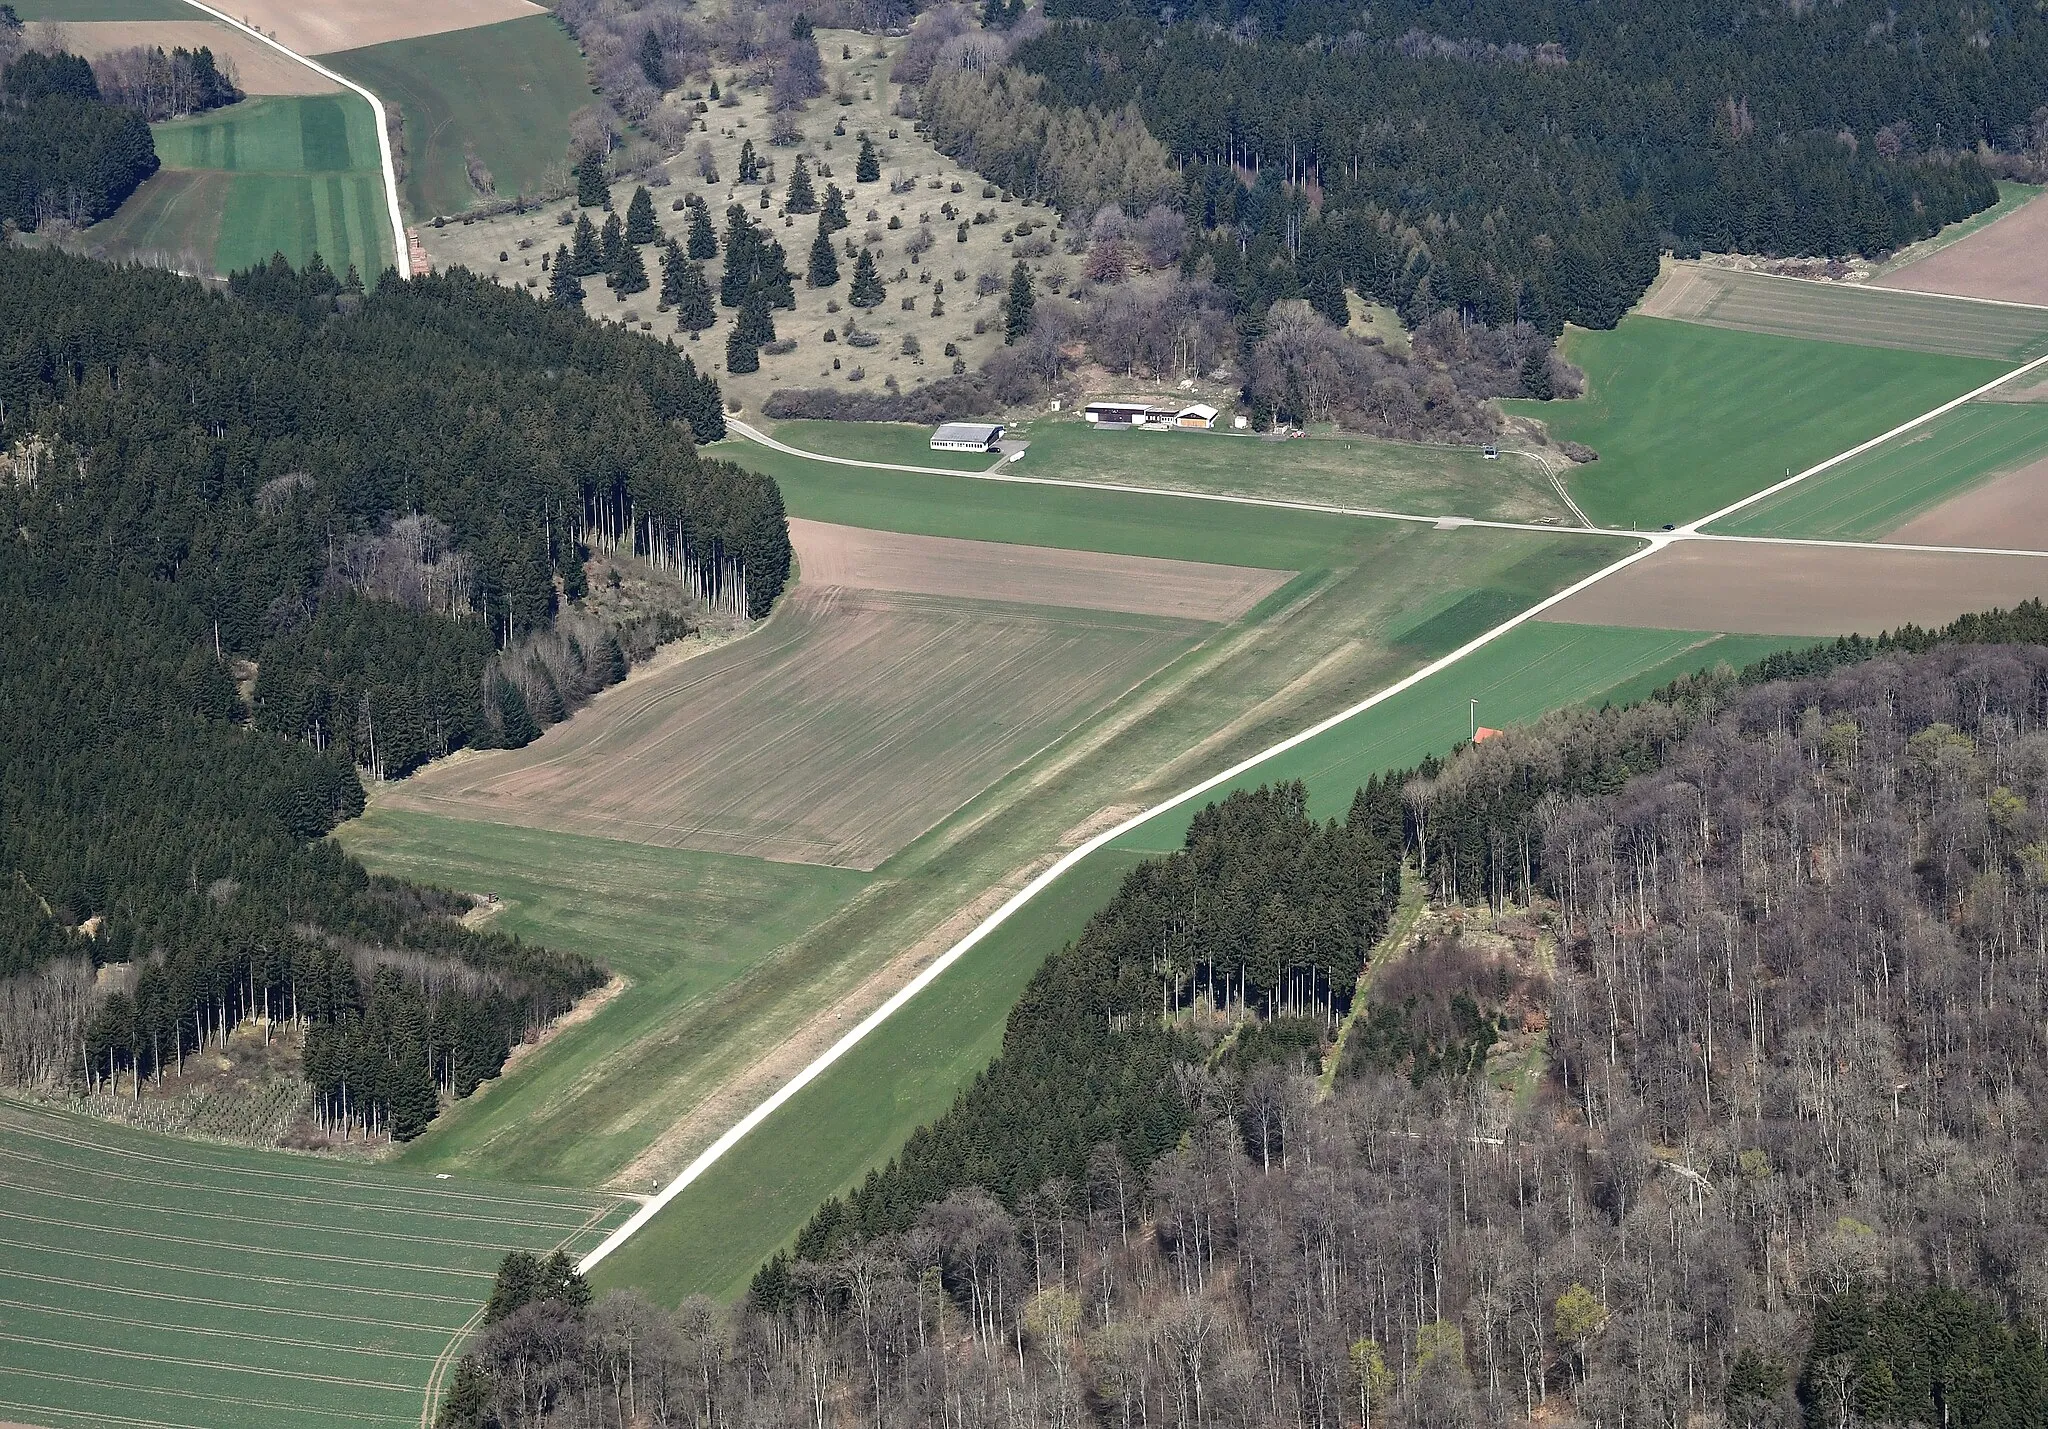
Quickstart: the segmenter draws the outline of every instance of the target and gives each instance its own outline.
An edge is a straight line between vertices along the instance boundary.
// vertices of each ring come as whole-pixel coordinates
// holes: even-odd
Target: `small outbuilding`
[[[937,451],[993,452],[1003,438],[1004,428],[1003,424],[971,423],[945,423],[937,429],[930,440],[931,449]]]

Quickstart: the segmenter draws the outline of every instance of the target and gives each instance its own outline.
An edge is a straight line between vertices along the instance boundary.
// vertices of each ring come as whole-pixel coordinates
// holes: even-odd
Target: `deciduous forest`
[[[1238,793],[1196,815],[1183,852],[1139,866],[1072,945],[1052,953],[1010,1018],[1000,1059],[887,1168],[823,1210],[735,1313],[695,1300],[671,1315],[630,1296],[545,1298],[484,1332],[445,1424],[614,1424],[633,1411],[665,1424],[1495,1425],[1574,1414],[1581,1423],[2034,1425],[2048,1414],[2048,1213],[2039,1161],[2048,976],[2048,608],[2035,604],[1932,631],[1846,641],[1681,681],[1637,706],[1565,713],[1367,785],[1342,822],[1314,822],[1298,786]]]
[[[782,502],[772,480],[698,457],[691,435],[722,431],[717,385],[666,346],[457,273],[364,289],[354,276],[274,262],[215,291],[176,276],[9,248],[0,257],[0,629],[0,945],[0,1069],[10,1084],[65,1082],[133,1094],[251,1015],[299,1027],[321,1117],[344,1130],[404,1137],[501,1067],[509,1046],[604,978],[590,962],[461,927],[468,900],[371,877],[321,837],[363,807],[362,780],[395,777],[463,745],[521,744],[625,671],[618,633],[576,606],[591,546],[632,553],[735,614],[764,614],[790,569]]]

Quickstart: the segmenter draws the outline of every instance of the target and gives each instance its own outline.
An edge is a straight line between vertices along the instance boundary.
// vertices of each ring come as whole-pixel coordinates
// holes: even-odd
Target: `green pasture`
[[[88,247],[114,259],[159,254],[226,273],[267,261],[276,251],[300,265],[317,252],[339,274],[352,264],[367,283],[394,261],[372,112],[358,96],[341,95],[252,98],[220,111],[152,126],[163,169],[142,185],[115,216],[87,231]]]
[[[1488,462],[1479,447],[1438,446],[1326,434],[1279,443],[1232,431],[1132,431],[1099,429],[1075,418],[1043,417],[1010,427],[1008,435],[1030,443],[1022,461],[1002,468],[1017,475],[1431,515],[1453,514],[1488,519],[1567,523],[1570,515],[1557,496],[1538,457],[1511,450]],[[773,435],[806,451],[860,459],[986,472],[993,458],[928,450],[929,428],[901,424],[804,421],[783,423]]]
[[[1136,861],[1179,846],[1193,804],[1171,810],[1077,865],[744,1139],[595,1272],[600,1286],[632,1285],[671,1304],[692,1293],[734,1296],[766,1257],[785,1245],[826,1196],[842,1192],[894,1154],[914,1128],[938,1114],[997,1052],[1007,1012],[1041,958],[1077,933]],[[1246,775],[1243,785],[1306,777],[1318,813],[1341,815],[1354,788],[1373,772],[1446,751],[1468,735],[1466,698],[1480,696],[1483,716],[1497,723],[1526,719],[1565,704],[1638,697],[1676,676],[1724,660],[1737,665],[1798,641],[1536,624],[1525,626],[1448,672]]]
[[[408,214],[417,219],[461,212],[480,198],[469,177],[468,156],[472,151],[492,177],[497,198],[538,193],[550,168],[566,174],[569,115],[592,101],[585,61],[572,37],[553,15],[532,16],[323,56],[323,63],[365,86],[403,114],[410,169],[400,192]]]
[[[1755,334],[1632,315],[1611,331],[1569,331],[1565,354],[1588,373],[1587,395],[1569,402],[1507,401],[1502,407],[1545,421],[1555,436],[1591,446],[1600,460],[1575,469],[1569,480],[1576,500],[1601,525],[1642,530],[1699,517],[1881,433],[2009,370],[2007,363]]]
[[[505,905],[490,927],[596,958],[632,984],[587,1022],[561,1031],[516,1071],[445,1113],[402,1153],[407,1168],[591,1185],[614,1173],[655,1138],[677,1111],[674,1082],[693,1065],[692,1055],[719,1037],[723,991],[740,978],[776,980],[773,954],[858,894],[870,876],[852,871],[662,848],[375,807],[337,833],[347,849],[377,870],[445,887],[496,894]]]
[[[1980,483],[2048,456],[2048,405],[1975,401],[1733,515],[1709,528],[1719,533],[1873,540]]]
[[[1686,284],[1683,311],[1669,311],[1667,316],[1706,325],[1788,337],[1903,349],[1953,356],[1986,358],[2017,363],[2048,353],[2048,311],[1937,295],[1795,279],[1702,266],[1686,266],[1665,277]]]
[[[416,1424],[432,1364],[487,1296],[496,1265],[510,1249],[588,1248],[624,1211],[605,1197],[398,1173],[357,1164],[179,1140],[0,1100],[0,1415],[46,1425],[156,1424],[209,1426]]]

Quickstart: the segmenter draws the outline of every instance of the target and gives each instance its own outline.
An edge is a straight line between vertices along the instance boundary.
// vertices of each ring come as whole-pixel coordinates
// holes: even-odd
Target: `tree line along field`
[[[1009,425],[1005,436],[1030,443],[1023,459],[1000,470],[1025,477],[1104,483],[1434,515],[1451,514],[1536,523],[1577,524],[1550,484],[1549,468],[1569,466],[1559,453],[1504,445],[1499,461],[1486,461],[1480,446],[1441,446],[1332,434],[1279,442],[1229,430],[1138,432],[1101,430],[1077,418],[1040,415]],[[799,449],[832,456],[986,472],[994,459],[976,454],[931,452],[928,428],[897,424],[794,421],[777,424],[773,436]]]
[[[419,1423],[423,1396],[441,1354],[483,1304],[506,1251],[586,1247],[624,1214],[620,1202],[601,1195],[432,1179],[325,1159],[258,1152],[177,1140],[8,1101],[0,1103],[0,1416],[54,1427],[151,1423],[229,1429],[287,1423],[328,1428]]]
[[[366,87],[402,114],[407,163],[400,194],[409,216],[415,220],[461,212],[482,198],[537,194],[546,184],[566,183],[569,116],[592,100],[585,62],[572,37],[552,15],[533,15],[324,55],[322,62]],[[471,155],[492,180],[491,194],[481,193],[471,177]]]
[[[152,126],[163,168],[143,184],[115,216],[85,232],[87,250],[113,258],[167,257],[174,264],[222,274],[255,266],[280,251],[298,267],[317,253],[339,275],[353,265],[366,284],[394,262],[372,111],[359,96],[345,94],[257,97],[211,113]]]

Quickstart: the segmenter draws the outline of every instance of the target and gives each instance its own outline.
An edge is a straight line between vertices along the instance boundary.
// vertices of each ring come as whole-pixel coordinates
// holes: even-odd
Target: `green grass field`
[[[1786,278],[1694,265],[1681,265],[1666,272],[1660,292],[1648,305],[1658,316],[1762,334],[1911,350],[1952,356],[1979,357],[2017,363],[2048,353],[2048,311],[1935,295]]]
[[[595,1273],[600,1286],[633,1285],[671,1304],[692,1293],[736,1295],[763,1260],[788,1241],[824,1198],[845,1189],[893,1154],[913,1128],[937,1114],[997,1051],[1008,1010],[1040,959],[1076,933],[1135,861],[1178,846],[1195,805],[1172,810],[1080,864],[947,971],[932,986],[790,1101],[693,1184]],[[1457,667],[1246,776],[1244,785],[1298,777],[1310,780],[1317,813],[1340,815],[1355,787],[1372,773],[1448,749],[1467,736],[1467,698],[1476,694],[1495,723],[1528,718],[1565,704],[1637,697],[1674,677],[1723,660],[1736,665],[1800,641],[1534,624],[1519,629]]]
[[[0,1100],[0,1418],[53,1426],[171,1425],[223,1429],[417,1424],[434,1361],[487,1297],[497,1263],[509,1249],[586,1248],[625,1213],[620,1202],[599,1196],[403,1174],[334,1161],[192,1143]]]
[[[1428,515],[1450,514],[1530,522],[1566,521],[1568,516],[1537,459],[1513,451],[1487,462],[1478,448],[1444,447],[1352,437],[1317,437],[1278,443],[1227,431],[1104,432],[1073,418],[1043,417],[1011,427],[1008,434],[1031,443],[1022,461],[1004,470],[1027,476],[1307,502]],[[862,459],[986,472],[993,459],[928,450],[929,428],[898,424],[806,422],[781,423],[773,435],[804,450]]]
[[[566,173],[569,115],[593,101],[585,61],[568,31],[551,15],[532,16],[328,55],[323,63],[365,86],[403,114],[410,169],[400,193],[411,218],[458,213],[478,200],[467,169],[470,151],[492,175],[495,195],[504,198],[537,192],[550,168]]]
[[[1715,524],[1711,529],[1729,534],[1794,536],[1839,539],[1875,539],[1976,485],[2048,456],[2048,405],[1976,401]]]
[[[1754,334],[1633,315],[1609,332],[1570,331],[1564,350],[1589,376],[1588,394],[1572,402],[1503,402],[1505,408],[1544,420],[1554,435],[1593,446],[1601,458],[1569,477],[1572,493],[1591,518],[1602,525],[1643,529],[1696,518],[1908,420],[2009,370],[2008,363]]]
[[[347,849],[385,871],[443,887],[496,894],[504,904],[492,928],[592,956],[633,984],[589,1021],[561,1032],[511,1076],[451,1109],[403,1151],[402,1164],[424,1170],[590,1184],[615,1171],[655,1137],[675,1108],[667,1091],[682,1069],[676,1048],[714,1037],[724,989],[741,977],[762,976],[772,954],[859,893],[869,877],[852,871],[667,849],[374,807],[338,834]]]
[[[87,231],[87,248],[116,259],[157,255],[222,274],[265,262],[277,251],[301,265],[316,252],[339,274],[353,264],[367,283],[394,261],[372,113],[360,97],[345,95],[255,98],[209,114],[152,126],[163,167],[113,217]]]

